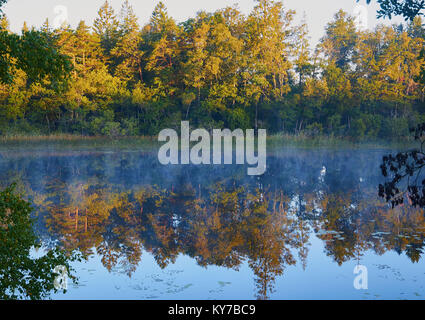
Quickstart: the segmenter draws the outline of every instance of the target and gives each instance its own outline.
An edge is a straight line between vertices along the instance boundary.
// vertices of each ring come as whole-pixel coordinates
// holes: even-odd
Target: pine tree
[[[90,27],[88,27],[84,21],[81,20],[75,32],[68,28],[62,29],[60,35],[59,43],[61,43],[63,53],[71,57],[74,65],[75,72],[79,75],[84,75],[93,70],[100,68],[104,59],[101,51],[100,40],[98,36],[90,32]]]
[[[0,18],[0,31],[5,31],[10,32],[10,24],[9,20],[5,14],[3,14]]]
[[[146,70],[153,75],[153,80],[158,86],[163,88],[166,92],[170,94],[174,93],[177,82],[178,68],[179,64],[178,61],[180,53],[180,48],[178,38],[180,30],[172,18],[168,17],[167,9],[161,1],[156,7],[152,15],[149,25],[144,28],[142,35],[144,39],[144,50],[146,53]]]
[[[143,81],[142,60],[143,52],[140,50],[142,39],[137,18],[128,0],[123,3],[120,16],[121,20],[120,23],[120,32],[121,36],[115,47],[111,50],[111,54],[117,62],[117,66],[114,74],[127,82],[136,80]]]
[[[170,17],[169,17],[167,9],[163,2],[159,2],[155,8],[152,14],[149,25],[150,32],[158,34],[161,36],[165,34],[170,34],[176,31],[176,25],[174,20]]]
[[[192,34],[187,34],[188,39],[188,43],[186,48],[187,52],[187,61],[183,63],[184,75],[183,81],[189,89],[195,89],[195,93],[191,95],[197,97],[198,103],[198,107],[200,106],[201,94],[201,89],[206,85],[207,76],[206,61],[208,57],[207,46],[208,38],[208,34],[210,30],[210,26],[207,23],[203,22],[194,26]],[[189,115],[190,106],[193,100],[189,92],[185,92],[183,97],[184,103],[187,107],[186,114],[187,119]]]
[[[247,19],[247,38],[245,52],[251,52],[247,61],[248,69],[244,76],[244,82],[247,83],[245,90],[245,94],[249,99],[251,104],[255,106],[255,128],[258,129],[258,104],[262,101],[267,101],[273,98],[281,98],[289,91],[288,80],[288,73],[291,67],[289,59],[290,49],[288,42],[294,31],[291,25],[293,19],[294,11],[283,12],[282,3],[268,0],[259,0],[253,11]]]
[[[28,26],[27,25],[26,21],[25,21],[22,28],[22,33],[28,32],[29,30]]]
[[[138,20],[134,12],[134,10],[129,1],[130,0],[125,0],[125,1],[122,6],[120,14],[120,19],[119,26],[121,34],[125,34],[133,32],[139,29],[139,25],[137,20]]]
[[[46,19],[42,26],[41,27],[40,31],[47,34],[51,34],[52,31],[49,20],[47,17]]]
[[[119,23],[115,14],[114,10],[107,0],[104,4],[98,11],[98,16],[95,20],[93,25],[93,29],[100,39],[102,47],[104,51],[106,56],[109,56],[111,50],[114,48],[119,37]]]
[[[408,25],[408,29],[407,31],[410,37],[415,38],[420,38],[425,39],[425,30],[423,21],[422,17],[418,16],[417,15]]]
[[[305,77],[312,72],[313,66],[311,62],[310,47],[309,41],[308,37],[309,33],[308,27],[305,21],[305,16],[302,23],[297,29],[296,35],[295,56],[295,69],[299,76],[299,82],[301,86],[304,83]]]
[[[351,17],[345,12],[341,10],[334,16],[334,20],[326,26],[326,35],[321,39],[320,44],[318,49],[324,54],[327,63],[334,63],[339,68],[346,70],[349,66],[354,49],[357,41],[358,35],[353,17]]]

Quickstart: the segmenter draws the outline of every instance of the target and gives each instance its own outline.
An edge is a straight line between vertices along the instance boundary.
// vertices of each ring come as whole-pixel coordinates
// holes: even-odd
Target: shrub
[[[306,135],[313,137],[320,135],[323,133],[323,128],[322,124],[318,123],[315,122],[315,123],[308,125],[305,130]]]
[[[125,135],[125,131],[121,129],[121,124],[118,122],[111,122],[111,121],[105,123],[101,132],[103,135],[111,137],[116,137],[120,136]]]
[[[409,128],[408,119],[404,118],[386,118],[382,123],[380,134],[381,138],[398,138],[405,137],[409,135]]]
[[[139,133],[138,121],[134,118],[129,118],[131,119],[124,119],[122,125],[124,129],[123,130],[123,134],[129,136],[137,136]]]
[[[366,128],[366,126],[362,119],[357,119],[353,121],[352,122],[350,132],[352,137],[361,139],[362,138],[365,136]]]

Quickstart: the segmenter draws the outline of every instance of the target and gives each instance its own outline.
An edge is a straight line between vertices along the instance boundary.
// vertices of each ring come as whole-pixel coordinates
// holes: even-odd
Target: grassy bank
[[[23,136],[19,135],[13,136],[6,136],[0,137],[0,151],[11,150],[18,150],[23,149],[28,150],[51,149],[67,149],[90,150],[95,150],[118,149],[116,150],[152,149],[158,145],[156,137],[119,137],[115,138],[100,136],[90,136],[68,135],[58,134],[60,135],[38,136]]]
[[[354,139],[350,137],[339,137],[331,135],[324,135],[314,136],[314,137],[302,134],[297,135],[283,134],[268,136],[268,148],[272,149],[284,146],[289,147],[318,148],[369,148],[373,149],[380,148],[390,148],[403,149],[416,147],[419,144],[412,138],[408,137],[401,139],[386,140]]]
[[[122,137],[88,136],[57,134],[59,135],[39,136],[29,136],[25,135],[5,136],[0,137],[0,151],[25,149],[26,150],[55,149],[101,150],[133,150],[137,149],[148,150],[155,149],[161,144],[157,141],[157,137],[142,136],[132,137]],[[287,147],[314,148],[393,148],[402,149],[416,147],[417,143],[412,139],[408,138],[401,140],[396,140],[388,141],[382,140],[378,141],[360,140],[356,140],[346,137],[324,136],[317,136],[313,137],[301,134],[300,135],[279,134],[268,137],[268,149],[271,150]]]

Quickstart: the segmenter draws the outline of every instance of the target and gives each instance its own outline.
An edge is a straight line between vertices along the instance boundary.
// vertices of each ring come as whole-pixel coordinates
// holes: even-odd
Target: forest
[[[9,59],[8,77],[2,77],[0,84],[0,134],[4,136],[23,135],[73,134],[87,136],[155,136],[164,128],[179,129],[181,121],[190,121],[191,125],[211,130],[215,128],[267,129],[269,134],[281,134],[316,136],[321,135],[359,139],[399,139],[409,136],[409,128],[425,122],[424,83],[425,56],[424,52],[425,30],[421,16],[397,25],[379,25],[372,30],[360,30],[353,17],[341,10],[325,25],[324,35],[314,49],[311,43],[306,22],[296,23],[297,13],[285,7],[281,1],[258,0],[252,12],[246,16],[235,6],[212,12],[198,12],[196,16],[180,23],[170,17],[164,4],[159,2],[146,25],[140,25],[130,2],[125,0],[119,13],[106,0],[92,26],[82,20],[75,30],[66,24],[55,30],[47,21],[38,31],[24,23],[20,35],[10,32],[8,17],[3,13],[0,24],[0,35],[3,39],[12,36],[28,39],[37,35],[38,43],[48,45],[58,53],[67,76],[57,78],[54,71],[35,77],[13,57]],[[0,63],[10,54],[0,40],[2,56]],[[47,68],[51,65],[47,58],[42,67]],[[27,61],[37,61],[37,57],[27,57]]]

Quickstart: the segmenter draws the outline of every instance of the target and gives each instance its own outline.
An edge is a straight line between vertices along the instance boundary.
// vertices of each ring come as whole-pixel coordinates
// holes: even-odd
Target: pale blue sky
[[[11,29],[16,32],[20,31],[25,20],[29,26],[34,26],[39,27],[45,20],[47,16],[52,23],[58,15],[54,11],[56,6],[64,6],[67,8],[68,20],[74,28],[80,20],[85,20],[87,24],[91,25],[100,7],[104,2],[104,0],[9,0],[4,9],[4,11],[11,22]],[[353,13],[356,5],[355,0],[283,0],[284,7],[296,10],[297,14],[297,22],[303,17],[303,13],[305,12],[310,31],[312,43],[315,44],[323,34],[326,23],[330,21],[335,13],[341,8],[349,13]],[[237,3],[242,12],[247,14],[251,11],[255,4],[255,0],[162,0],[166,5],[171,16],[175,18],[178,22],[183,21],[189,17],[193,16],[200,10],[213,11],[220,8],[233,5]],[[148,22],[150,16],[155,6],[160,1],[154,0],[130,0],[139,19],[140,24],[144,24]],[[370,28],[377,24],[376,14],[377,4],[366,6],[366,0],[361,0],[359,3],[367,7],[368,24]],[[118,13],[124,0],[109,0]],[[384,22],[382,19],[378,22]]]

